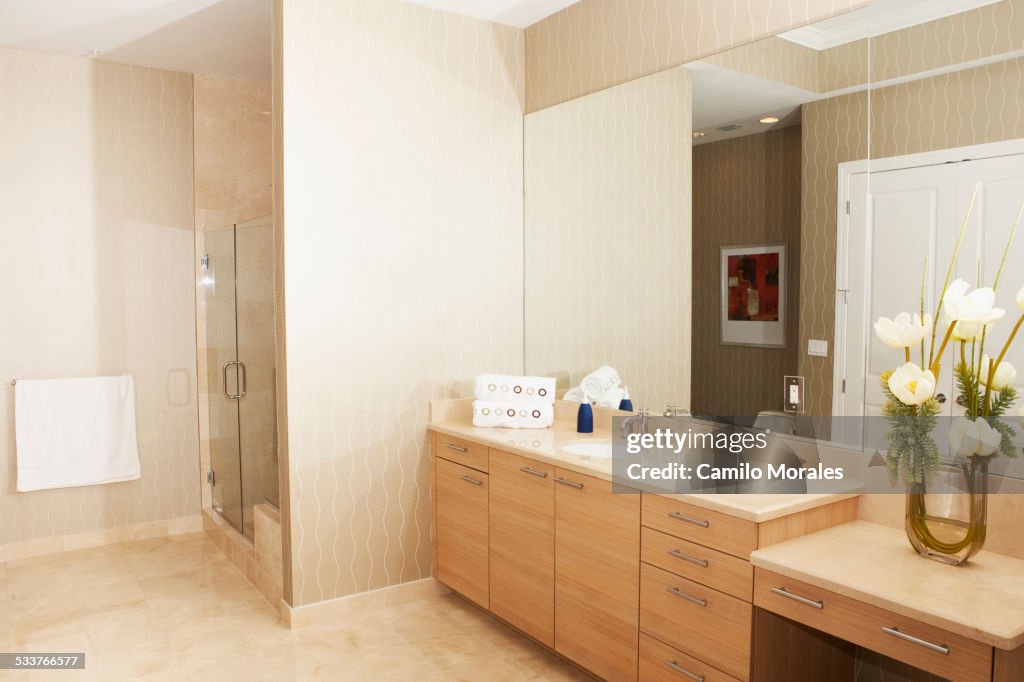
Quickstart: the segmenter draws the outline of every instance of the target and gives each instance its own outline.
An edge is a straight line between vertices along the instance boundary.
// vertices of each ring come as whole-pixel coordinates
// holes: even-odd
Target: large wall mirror
[[[633,406],[659,414],[673,408],[701,416],[788,428],[786,376],[802,377],[801,411],[821,417],[878,415],[881,402],[877,373],[904,360],[876,342],[871,323],[880,316],[919,310],[923,282],[926,307],[934,307],[971,195],[981,189],[953,276],[991,285],[1024,193],[1024,0],[933,2],[917,0],[880,0],[868,7],[611,88],[526,116],[526,198],[525,371],[559,377],[559,390],[579,400],[585,377],[607,365],[593,386],[628,387]],[[1014,296],[1024,282],[1024,233],[1009,251],[1006,281],[997,292],[999,306],[1019,315]],[[871,433],[848,433],[832,419],[817,419],[814,434],[872,448]],[[1013,322],[993,330],[994,343],[1005,341]],[[1024,369],[1024,346],[1017,345],[1009,360]],[[956,394],[947,370],[943,394]],[[621,394],[610,391],[605,402],[612,407]]]

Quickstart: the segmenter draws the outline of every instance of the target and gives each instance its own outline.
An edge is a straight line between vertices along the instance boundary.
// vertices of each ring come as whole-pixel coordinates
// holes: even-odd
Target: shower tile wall
[[[170,520],[198,516],[195,328],[193,273],[192,77],[186,74],[0,48],[0,153],[5,181],[0,182],[0,241],[4,258],[0,274],[0,512],[0,546],[85,533],[98,540],[119,535],[103,531],[146,523],[173,529],[189,525]],[[141,480],[123,483],[17,494],[12,377],[43,378],[104,375],[131,372],[136,382],[137,429],[141,461]],[[68,544],[53,541],[54,550]]]
[[[207,75],[195,75],[195,196],[196,262],[207,252],[206,233],[257,217],[270,214],[273,209],[272,183],[273,162],[270,82],[250,81]],[[211,438],[237,438],[237,425],[224,410],[216,410],[211,423],[209,380],[235,350],[224,347],[226,340],[234,338],[232,317],[219,314],[212,316],[232,329],[207,329],[206,320],[211,319],[202,290],[197,290],[198,322],[197,339],[200,356],[208,360],[199,366],[200,406],[200,442],[203,507],[211,507],[210,489],[205,483],[205,472],[210,469]],[[269,289],[267,296],[258,296],[265,306],[261,313],[271,325],[273,318],[273,271],[258,273]],[[237,472],[218,472],[221,482],[237,484]],[[259,429],[274,429],[273,417],[253,425]],[[257,390],[253,382],[261,380],[257,373],[249,376],[250,388]],[[276,470],[271,474],[276,488]],[[236,481],[228,480],[234,474]]]

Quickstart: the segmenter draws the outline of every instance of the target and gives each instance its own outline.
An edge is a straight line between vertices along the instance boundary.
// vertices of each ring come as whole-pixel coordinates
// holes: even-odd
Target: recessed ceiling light
[[[99,57],[102,53],[102,51],[98,49],[90,49],[84,56],[91,59],[95,59]]]
[[[775,116],[768,116],[760,119],[760,123],[765,124],[772,124],[777,123],[781,120]]]
[[[703,131],[693,131],[692,135],[694,139],[698,139],[705,136],[707,134]]]

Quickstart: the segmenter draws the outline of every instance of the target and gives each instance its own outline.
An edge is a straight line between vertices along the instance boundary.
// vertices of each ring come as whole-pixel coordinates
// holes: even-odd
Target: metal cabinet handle
[[[520,468],[520,471],[527,474],[541,478],[547,478],[548,473],[535,470],[528,466]]]
[[[675,548],[667,551],[670,556],[680,559],[705,568],[709,567],[709,560],[699,559],[683,553]]]
[[[570,481],[560,477],[555,477],[554,480],[557,483],[577,489],[584,489],[584,483],[578,483]]]
[[[883,626],[882,631],[887,634],[908,642],[912,643],[943,655],[949,655],[950,651],[949,646],[944,644],[940,645],[912,636],[901,631],[896,627],[891,627]]]
[[[678,665],[677,661],[666,660],[665,665],[674,671],[696,682],[704,682],[705,676],[700,674],[694,673]]]
[[[450,443],[445,446],[449,449],[463,453],[468,452],[468,448],[458,446],[452,443]]]
[[[710,526],[710,521],[706,520],[702,520],[686,516],[678,512],[672,511],[674,512],[668,512],[668,516],[674,519],[686,522],[700,527],[707,528]]]
[[[701,599],[687,594],[674,587],[666,588],[667,592],[673,595],[684,599],[702,607],[706,607],[708,603],[706,599]]]
[[[823,601],[819,600],[812,600],[795,594],[788,591],[783,587],[773,587],[770,591],[776,594],[814,608],[823,609],[824,607]]]
[[[466,475],[461,475],[461,480],[465,481],[474,485],[480,486],[482,485],[482,481],[474,479]]]
[[[239,361],[237,364],[240,371],[239,376],[239,392],[236,399],[244,398],[247,394],[247,369],[244,362]]]

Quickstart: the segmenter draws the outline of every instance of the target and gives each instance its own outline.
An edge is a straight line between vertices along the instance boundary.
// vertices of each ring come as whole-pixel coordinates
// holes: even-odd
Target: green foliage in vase
[[[895,396],[889,387],[889,380],[893,371],[885,371],[880,378],[880,384],[887,399],[882,411],[893,426],[885,436],[889,443],[886,460],[890,477],[895,481],[902,477],[908,483],[922,483],[933,473],[939,469],[940,452],[931,435],[937,425],[941,406],[936,400],[930,399],[918,406],[906,405]]]
[[[1014,428],[1003,420],[1002,418],[1013,405],[1017,398],[1016,388],[1008,386],[991,397],[987,417],[983,417],[991,427],[1001,435],[1000,453],[1010,458],[1017,457],[1017,450],[1014,441],[1016,434]],[[961,403],[966,409],[968,419],[975,420],[985,414],[985,388],[980,384],[977,373],[963,361],[956,365],[954,372]]]

